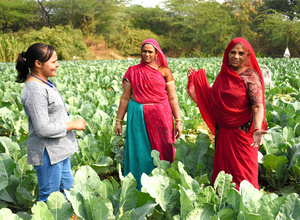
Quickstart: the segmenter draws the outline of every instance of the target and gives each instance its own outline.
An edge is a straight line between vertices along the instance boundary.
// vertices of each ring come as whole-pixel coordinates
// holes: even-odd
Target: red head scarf
[[[168,67],[167,59],[166,58],[159,45],[156,40],[152,39],[146,39],[142,44],[141,51],[145,43],[146,44],[151,44],[158,52],[156,63],[160,66],[163,66]],[[143,61],[144,60],[140,61],[143,62]]]
[[[229,59],[228,55],[232,48],[238,43],[240,43],[246,47],[249,52],[249,56],[247,61],[245,65],[252,68],[257,71],[261,80],[262,86],[264,91],[264,82],[263,77],[260,69],[256,59],[254,51],[252,47],[246,39],[240,37],[232,40],[228,45],[226,49],[224,54],[222,67],[220,72],[212,88],[212,99],[213,103],[216,122],[222,126],[237,127],[248,121],[252,116],[252,111],[248,104],[247,97],[247,93],[246,89],[241,90],[241,88],[245,88],[244,83],[239,74],[229,67]],[[267,124],[264,116],[264,121],[261,129],[266,129]],[[264,92],[262,98],[264,107],[265,105],[264,96]]]
[[[264,83],[263,76],[260,69],[256,59],[254,51],[252,47],[246,39],[240,37],[233,39],[228,45],[224,54],[222,67],[221,69],[221,73],[224,72],[225,72],[235,77],[236,77],[240,78],[238,74],[232,69],[229,66],[229,56],[228,58],[229,53],[234,46],[239,43],[240,43],[246,47],[250,53],[248,61],[246,61],[245,65],[254,69],[259,73],[263,87],[264,89]]]

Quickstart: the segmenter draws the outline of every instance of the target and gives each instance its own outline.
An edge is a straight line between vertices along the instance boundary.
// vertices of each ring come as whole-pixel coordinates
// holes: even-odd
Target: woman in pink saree
[[[140,178],[143,173],[150,174],[155,167],[151,155],[151,150],[156,150],[160,152],[160,159],[168,161],[172,163],[174,161],[175,149],[172,144],[175,140],[179,138],[182,132],[182,128],[179,105],[175,91],[175,84],[174,79],[168,65],[167,60],[156,41],[152,39],[148,39],[143,42],[141,49],[141,60],[140,64],[129,67],[123,78],[122,85],[124,90],[121,98],[116,121],[115,131],[117,135],[122,135],[122,124],[124,115],[127,111],[125,153],[124,164],[124,176],[131,172],[137,181],[137,188],[141,190],[141,183]],[[175,129],[174,124],[173,115],[175,119]]]
[[[263,77],[255,56],[252,46],[244,38],[235,38],[230,42],[225,51],[221,70],[216,79],[212,87],[209,86],[204,68],[196,71],[191,67],[188,72],[188,81],[187,91],[190,96],[196,103],[204,120],[212,132],[216,136],[212,183],[214,182],[217,176],[220,171],[231,174],[238,190],[241,182],[245,180],[249,181],[253,186],[259,189],[258,178],[258,149],[263,141],[263,135],[267,133],[267,126],[265,114],[264,87]]]

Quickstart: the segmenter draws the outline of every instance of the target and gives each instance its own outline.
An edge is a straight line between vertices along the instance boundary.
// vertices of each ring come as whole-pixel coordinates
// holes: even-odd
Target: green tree
[[[170,13],[173,22],[171,24],[173,29],[172,36],[172,42],[175,37],[177,44],[182,46],[177,48],[187,51],[193,50],[200,51],[205,54],[210,55],[219,55],[231,39],[236,36],[237,29],[234,25],[234,18],[225,6],[213,1],[208,2],[204,1],[190,0],[181,1],[177,0],[166,0],[167,9]]]
[[[235,17],[236,22],[239,29],[238,36],[244,37],[248,39],[248,40],[253,39],[255,39],[256,33],[256,32],[251,29],[251,25],[253,18],[255,18],[258,13],[258,8],[264,3],[260,0],[226,0],[225,3],[226,7],[228,7],[231,12]]]
[[[127,10],[126,11],[130,18],[129,18],[131,25],[135,28],[143,29],[147,30],[147,29],[158,35],[164,35],[172,30],[172,19],[169,15],[167,11],[157,6],[154,8],[144,8],[143,6],[139,5],[135,5],[130,7],[129,6]]]
[[[38,11],[38,7],[37,3],[33,0],[0,0],[0,25],[1,31],[6,32],[14,32],[18,31],[22,29],[27,29],[30,27],[37,27],[38,19],[39,21]]]
[[[299,56],[300,40],[300,23],[292,20],[286,19],[285,15],[275,12],[277,13],[269,14],[265,15],[265,20],[259,26],[259,30],[261,35],[260,46],[261,44],[261,49],[263,53],[270,56],[277,57],[277,56],[281,57],[288,46],[292,56]]]
[[[263,0],[265,4],[262,7],[264,11],[268,11],[268,13],[273,13],[274,9],[277,12],[281,13],[286,16],[291,20],[298,19],[300,18],[300,0]]]
[[[58,0],[54,1],[45,1],[46,8],[50,8],[52,9],[51,13],[52,19],[54,25],[69,25],[73,28],[81,29],[85,33],[102,33],[108,30],[112,25],[116,21],[120,19],[118,18],[119,12],[122,7],[125,0]]]

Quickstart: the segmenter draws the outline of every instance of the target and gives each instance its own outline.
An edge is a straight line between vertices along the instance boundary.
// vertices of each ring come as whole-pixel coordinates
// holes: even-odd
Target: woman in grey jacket
[[[85,130],[86,122],[82,119],[78,119],[70,121],[65,103],[61,94],[48,78],[56,76],[56,71],[59,66],[56,53],[53,46],[40,43],[36,43],[29,47],[27,51],[19,54],[17,61],[16,68],[18,71],[16,82],[20,83],[25,82],[21,95],[21,99],[24,107],[25,112],[28,118],[29,134],[27,146],[28,164],[33,164],[37,174],[39,187],[39,201],[47,201],[48,196],[55,191],[61,191],[63,194],[65,189],[69,191],[73,184],[73,178],[70,165],[69,156],[78,150],[78,146],[76,140],[73,130]]]

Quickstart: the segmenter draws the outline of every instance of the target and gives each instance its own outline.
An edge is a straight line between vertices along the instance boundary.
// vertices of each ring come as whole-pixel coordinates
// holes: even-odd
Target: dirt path
[[[123,59],[126,57],[123,57],[115,52],[114,51],[114,50],[107,48],[107,47],[104,42],[104,44],[91,45],[90,48],[93,53],[94,54],[96,59]]]

